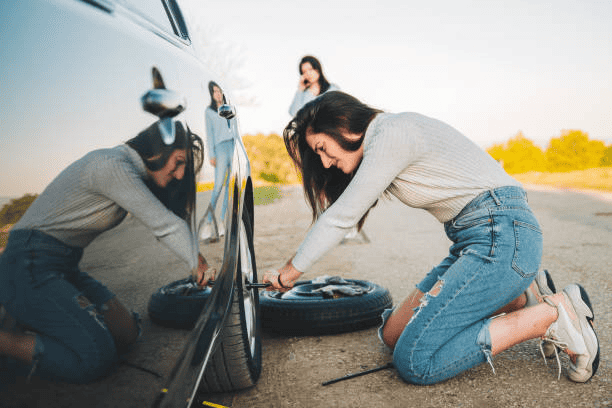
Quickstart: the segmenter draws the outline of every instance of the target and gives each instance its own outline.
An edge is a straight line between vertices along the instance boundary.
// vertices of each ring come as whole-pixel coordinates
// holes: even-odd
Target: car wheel
[[[318,291],[321,287],[328,285],[309,281],[300,281],[296,283],[293,289],[285,293],[270,291],[263,292],[261,298],[262,322],[262,328],[267,331],[291,335],[335,334],[363,329],[382,323],[381,315],[384,310],[392,307],[392,299],[388,290],[374,283],[362,280],[345,279],[346,284],[359,286],[365,293],[357,296],[329,297]]]
[[[262,351],[260,325],[259,293],[257,288],[250,288],[249,284],[257,281],[257,275],[253,242],[253,232],[252,223],[249,215],[245,210],[240,233],[238,275],[232,304],[223,329],[222,338],[207,367],[199,389],[200,392],[225,392],[247,388],[255,385],[261,373],[262,365]]]

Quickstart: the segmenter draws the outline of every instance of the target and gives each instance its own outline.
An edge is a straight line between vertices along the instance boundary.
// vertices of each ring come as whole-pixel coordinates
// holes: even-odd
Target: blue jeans
[[[221,223],[224,220],[228,203],[228,195],[229,174],[232,162],[234,150],[234,140],[232,139],[220,143],[215,146],[216,161],[215,172],[215,178],[213,190],[211,197],[211,204],[214,211],[220,194],[224,186],[226,188],[223,199],[221,211]],[[212,222],[212,218],[208,220]]]
[[[405,381],[416,384],[434,384],[453,377],[466,370],[487,361],[491,364],[491,342],[489,328],[491,317],[495,312],[515,299],[529,287],[539,269],[542,252],[542,234],[538,223],[527,203],[526,193],[519,187],[503,187],[482,193],[473,200],[452,220],[444,224],[446,234],[453,243],[448,256],[425,277],[416,287],[424,293],[420,303],[397,342],[393,354],[394,364],[400,375]],[[440,290],[429,292],[440,281]],[[385,320],[390,312],[385,311]]]
[[[19,376],[35,373],[43,378],[78,383],[86,383],[94,380],[109,372],[118,360],[114,340],[105,323],[101,313],[106,302],[116,296],[99,282],[79,270],[78,264],[83,252],[81,248],[70,247],[48,235],[36,230],[14,230],[10,234],[7,246],[0,259],[0,302],[21,326],[36,334],[36,341],[33,364],[27,366],[15,360],[9,360],[10,365]]]

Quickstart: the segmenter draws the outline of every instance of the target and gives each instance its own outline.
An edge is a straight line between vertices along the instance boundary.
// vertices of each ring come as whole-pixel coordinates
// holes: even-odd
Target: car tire
[[[250,217],[245,210],[240,235],[238,273],[239,278],[235,284],[233,300],[222,333],[222,339],[208,364],[198,391],[202,393],[219,392],[228,392],[251,387],[256,384],[260,376],[262,368],[262,354],[259,294],[258,288],[249,288],[248,283],[257,282],[257,274],[253,241],[253,229]]]
[[[345,279],[349,285],[357,285],[366,291],[363,295],[325,298],[322,293],[314,291],[327,284],[314,283],[310,280],[297,282],[292,290],[284,294],[276,291],[264,291],[261,296],[262,326],[263,330],[280,334],[291,335],[306,335],[335,334],[364,329],[381,323],[383,310],[392,307],[392,298],[388,290],[377,284],[362,280]]]
[[[202,311],[204,305],[211,292],[210,288],[199,289],[192,281],[190,277],[172,282],[160,288],[151,296],[148,306],[148,313],[151,320],[155,323],[165,327],[180,329],[189,329],[193,328]]]

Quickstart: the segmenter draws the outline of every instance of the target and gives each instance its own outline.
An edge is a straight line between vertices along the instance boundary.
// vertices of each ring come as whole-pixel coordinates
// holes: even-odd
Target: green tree
[[[37,195],[27,194],[20,198],[11,200],[9,203],[4,205],[0,211],[0,227],[9,224],[13,224],[17,222],[26,211],[35,199],[36,199]]]
[[[562,132],[561,137],[551,139],[546,152],[547,166],[549,171],[564,171],[581,170],[600,166],[606,150],[604,142],[598,141],[592,141],[588,139],[588,134],[579,130],[569,130]]]
[[[520,131],[513,137],[504,144],[496,144],[486,150],[493,158],[500,162],[506,171],[511,174],[523,173],[529,171],[541,171],[545,169],[545,156],[542,150],[530,140],[525,137]]]

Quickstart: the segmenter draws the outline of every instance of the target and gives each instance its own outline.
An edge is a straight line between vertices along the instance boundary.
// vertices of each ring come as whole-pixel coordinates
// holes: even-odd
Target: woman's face
[[[363,157],[363,145],[361,145],[357,151],[348,151],[343,148],[330,136],[324,133],[314,133],[309,127],[306,132],[306,143],[315,153],[319,155],[322,163],[325,168],[336,167],[344,173],[349,174],[355,171],[359,165]],[[345,139],[357,141],[361,137],[360,135],[342,132]]]
[[[169,158],[164,167],[156,171],[148,171],[157,186],[164,188],[172,181],[175,179],[180,180],[184,177],[186,166],[186,150],[177,149],[170,154]]]
[[[309,84],[312,84],[318,82],[320,75],[318,71],[314,69],[310,63],[306,62],[301,65],[301,70],[302,74]]]
[[[220,88],[216,86],[213,86],[213,98],[217,105],[217,106],[221,106],[223,103],[223,94]]]

